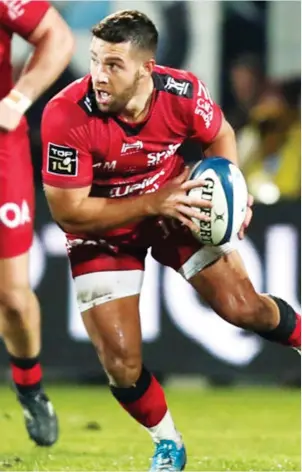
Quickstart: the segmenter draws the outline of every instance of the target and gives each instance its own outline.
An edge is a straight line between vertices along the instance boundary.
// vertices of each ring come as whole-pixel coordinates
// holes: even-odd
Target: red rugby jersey
[[[143,122],[133,124],[123,121],[120,117],[100,112],[96,106],[90,74],[74,82],[64,89],[49,102],[44,111],[42,122],[43,160],[43,179],[46,184],[63,188],[77,188],[91,185],[90,196],[115,198],[131,196],[155,191],[168,180],[179,174],[183,167],[183,160],[177,150],[186,139],[198,140],[203,144],[208,144],[214,139],[220,128],[222,119],[221,109],[212,99],[206,86],[193,73],[160,66],[156,66],[153,73],[154,90],[151,104],[148,114]],[[136,231],[140,225],[131,225],[126,228],[122,228],[108,232],[108,236],[123,234]]]

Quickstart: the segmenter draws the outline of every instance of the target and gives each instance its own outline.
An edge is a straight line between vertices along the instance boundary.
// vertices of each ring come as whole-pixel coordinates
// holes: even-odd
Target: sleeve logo
[[[211,125],[213,119],[214,113],[213,106],[213,102],[210,95],[209,91],[201,81],[199,81],[198,84],[199,89],[198,90],[197,100],[196,104],[195,113],[203,118],[205,126],[208,129]]]
[[[78,152],[76,149],[63,146],[51,143],[48,144],[47,161],[47,172],[51,174],[71,176],[77,176],[78,172]]]
[[[16,20],[20,17],[25,13],[25,9],[23,8],[28,2],[29,4],[31,0],[4,0],[4,4],[7,6],[8,16],[9,16],[11,20]]]

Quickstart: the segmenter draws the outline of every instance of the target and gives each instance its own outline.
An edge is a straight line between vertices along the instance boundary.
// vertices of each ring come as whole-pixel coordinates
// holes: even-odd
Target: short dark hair
[[[136,10],[122,10],[106,17],[91,29],[92,34],[96,37],[111,43],[120,43],[129,41],[142,50],[150,51],[155,55],[158,39],[158,32],[153,22],[143,13]]]

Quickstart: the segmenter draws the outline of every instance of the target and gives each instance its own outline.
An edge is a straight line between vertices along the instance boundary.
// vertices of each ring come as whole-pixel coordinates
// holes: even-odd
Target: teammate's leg
[[[30,286],[29,277],[29,250],[32,243],[34,203],[32,172],[28,139],[25,133],[0,134],[0,236],[0,336],[2,337],[8,353],[17,396],[23,408],[27,430],[31,438],[39,445],[52,445],[56,440],[58,435],[57,420],[51,404],[43,391],[42,382],[42,372],[39,359],[40,347],[40,319],[39,304]]]
[[[167,461],[171,471],[182,470],[185,464],[185,453],[180,434],[176,429],[167,405],[163,389],[157,380],[142,363],[142,342],[139,309],[139,294],[141,286],[143,272],[136,270],[131,271],[101,272],[76,277],[75,281],[79,304],[85,326],[109,380],[110,389],[114,397],[127,412],[139,423],[148,430],[156,445],[157,451],[157,458],[150,469],[156,471],[163,461]]]
[[[213,309],[216,313],[231,324],[254,332],[268,340],[300,349],[301,345],[301,318],[288,303],[277,297],[266,294],[257,294],[249,278],[238,252],[234,250],[222,256],[215,262],[190,278],[190,282],[200,295]]]
[[[17,391],[18,398],[23,408],[27,427],[30,436],[38,445],[45,446],[52,445],[57,439],[57,420],[50,402],[43,390],[42,383],[42,372],[39,358],[40,348],[40,319],[39,304],[35,295],[31,290],[28,278],[28,253],[15,257],[0,260],[0,332],[7,350],[9,357],[13,380]]]

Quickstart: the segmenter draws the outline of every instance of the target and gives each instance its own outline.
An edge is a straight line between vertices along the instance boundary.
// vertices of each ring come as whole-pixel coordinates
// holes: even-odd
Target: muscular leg
[[[16,257],[0,260],[0,332],[2,336],[8,352],[12,356],[18,358],[35,358],[40,353],[40,318],[39,305],[35,295],[30,288],[28,272],[28,253]]]
[[[42,373],[39,359],[40,347],[40,313],[38,300],[29,285],[28,253],[14,257],[0,260],[0,332],[9,355],[12,371],[12,377],[18,393],[18,397],[24,411],[26,424],[30,436],[39,446],[50,446],[57,440],[58,434],[57,419],[52,406],[42,388]]]
[[[255,332],[266,339],[297,348],[301,347],[301,317],[283,300],[264,294],[258,294],[254,289],[237,251],[233,251],[222,256],[218,260],[195,275],[189,280],[191,284],[205,301],[209,304],[218,315],[233,325]]]
[[[52,406],[44,392],[41,385],[42,373],[39,359],[40,347],[40,317],[38,301],[30,287],[29,278],[29,251],[32,244],[33,234],[34,208],[34,185],[29,142],[27,134],[18,130],[7,133],[0,132],[0,205],[1,212],[0,223],[0,333],[9,354],[13,380],[15,384],[18,399],[22,406],[24,413],[26,426],[30,436],[38,445],[49,446],[57,440],[58,434],[57,420]]]
[[[94,346],[98,356],[107,374],[111,385],[122,387],[131,387],[137,380],[141,372],[142,361],[141,352],[141,336],[140,321],[138,309],[138,305],[139,295],[130,296],[98,305],[82,313],[84,324]]]
[[[142,363],[141,342],[142,344],[139,311],[139,295],[133,295],[97,305],[83,312],[82,315],[85,326],[108,377],[112,393],[119,403],[124,407],[126,411],[148,430],[155,441],[163,439],[179,440],[179,435],[175,428],[170,414],[168,410],[163,390],[154,376],[149,373]]]

